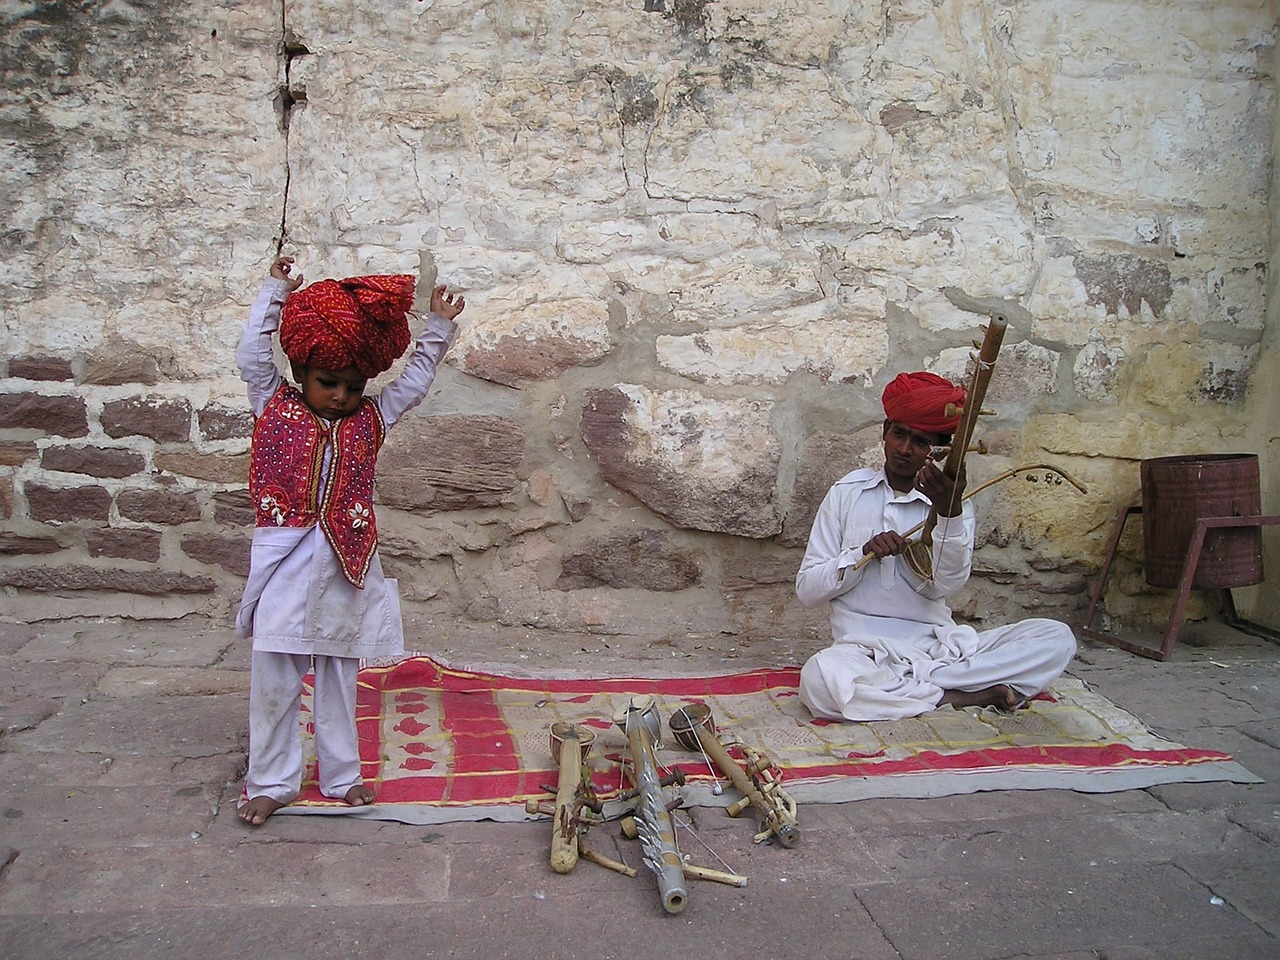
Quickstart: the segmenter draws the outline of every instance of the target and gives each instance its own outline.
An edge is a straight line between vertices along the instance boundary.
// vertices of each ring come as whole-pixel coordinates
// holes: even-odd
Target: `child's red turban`
[[[929,372],[901,373],[887,385],[881,397],[887,419],[920,431],[939,434],[953,434],[959,424],[960,416],[946,417],[946,408],[949,403],[961,408],[965,401],[965,389]]]
[[[279,332],[281,347],[288,358],[299,365],[331,370],[354,366],[367,379],[386,371],[407,349],[411,338],[406,315],[413,307],[415,280],[412,275],[374,275],[337,280],[322,280],[290,295],[284,304]]]

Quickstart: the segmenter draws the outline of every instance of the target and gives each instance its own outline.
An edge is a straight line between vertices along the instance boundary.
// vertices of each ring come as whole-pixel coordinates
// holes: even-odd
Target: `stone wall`
[[[400,580],[411,624],[475,624],[611,636],[716,635],[820,639],[826,615],[798,608],[790,588],[816,505],[834,477],[878,460],[881,387],[899,370],[926,367],[958,379],[989,311],[1010,321],[980,433],[991,453],[968,460],[973,482],[1025,463],[1051,462],[1083,482],[1085,495],[1035,470],[981,494],[977,574],[956,608],[979,623],[1039,612],[1078,620],[1120,506],[1136,500],[1140,459],[1182,453],[1255,451],[1263,456],[1264,508],[1278,509],[1274,409],[1275,308],[1268,302],[1276,12],[1272,3],[1059,2],[659,0],[537,4],[450,2],[173,5],[146,1],[38,4],[4,13],[0,113],[4,368],[0,397],[0,584],[16,616],[229,614],[245,573],[250,515],[243,483],[250,421],[231,357],[246,310],[278,248],[295,255],[307,278],[404,271],[466,291],[462,330],[429,400],[389,436],[379,484],[383,563]],[[1140,547],[1128,537],[1106,603],[1113,616],[1161,621],[1169,596],[1142,583]]]

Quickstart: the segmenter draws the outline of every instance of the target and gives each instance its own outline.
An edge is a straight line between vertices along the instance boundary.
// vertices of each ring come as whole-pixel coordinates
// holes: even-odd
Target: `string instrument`
[[[784,848],[794,848],[800,839],[795,802],[781,786],[781,779],[772,763],[748,748],[743,749],[746,764],[745,768],[734,760],[717,737],[711,711],[707,704],[695,703],[681,708],[673,713],[669,721],[669,726],[678,743],[686,749],[703,751],[731,781],[742,797],[727,807],[728,815],[735,818],[749,806],[754,806],[760,816],[764,828],[753,838],[757,844],[775,836]]]
[[[985,454],[985,443],[973,445],[972,440],[978,417],[983,414],[982,405],[1002,344],[1007,324],[1005,318],[992,314],[985,328],[984,341],[972,343],[978,352],[970,357],[974,362],[962,409],[948,403],[946,411],[948,418],[960,413],[960,419],[942,469],[953,481],[959,476],[967,453],[972,449]],[[903,552],[903,558],[916,575],[927,581],[932,579],[932,562],[933,532],[937,525],[939,513],[938,504],[932,504],[925,520],[901,534],[908,538],[919,532],[921,538],[911,541]],[[1042,469],[1065,480],[1082,493],[1087,493],[1086,487],[1064,470],[1053,465],[1038,463],[1014,467],[970,490],[947,505],[947,514],[954,517],[960,504],[986,489],[1009,478],[1029,471]],[[874,554],[866,554],[848,569],[857,571],[876,558]],[[838,579],[843,579],[846,569],[841,569]]]
[[[978,349],[963,408],[960,409],[960,420],[942,469],[944,474],[953,481],[959,477],[966,456],[1003,340],[1007,325],[1006,318],[992,314],[984,330],[985,335],[981,344],[974,342],[974,347]],[[938,504],[932,504],[918,540],[911,543],[904,552],[904,558],[913,571],[924,580],[932,580],[932,535],[938,521]],[[948,506],[948,515],[954,515],[962,500],[954,499]],[[952,405],[948,405],[947,416],[953,416],[957,409]]]

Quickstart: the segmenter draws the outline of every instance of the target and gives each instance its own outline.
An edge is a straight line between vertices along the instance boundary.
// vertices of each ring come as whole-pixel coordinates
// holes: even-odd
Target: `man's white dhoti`
[[[799,696],[815,716],[836,720],[867,721],[909,718],[933,710],[946,690],[975,691],[1005,683],[1023,697],[1029,697],[1048,687],[1064,670],[1076,651],[1076,641],[1068,625],[1048,619],[1031,619],[981,632],[963,624],[937,630],[934,635],[913,640],[870,638],[863,640],[847,638],[817,653],[802,667]]]

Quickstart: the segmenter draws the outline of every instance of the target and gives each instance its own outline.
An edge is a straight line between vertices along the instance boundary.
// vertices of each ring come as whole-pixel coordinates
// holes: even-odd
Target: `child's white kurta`
[[[376,551],[361,590],[343,576],[337,557],[318,525],[305,528],[256,528],[252,539],[250,570],[236,622],[237,636],[253,638],[250,722],[250,769],[245,781],[248,797],[266,795],[286,803],[299,789],[302,770],[297,728],[302,679],[315,657],[314,717],[323,793],[339,797],[361,782],[354,724],[355,679],[360,659],[394,656],[404,651],[397,582],[385,577]],[[235,357],[255,416],[259,416],[284,379],[275,363],[274,340],[289,285],[285,280],[268,280],[253,305]],[[374,398],[388,431],[425,397],[457,326],[451,321],[431,313],[403,372]],[[325,449],[320,492],[328,479],[330,451]]]

